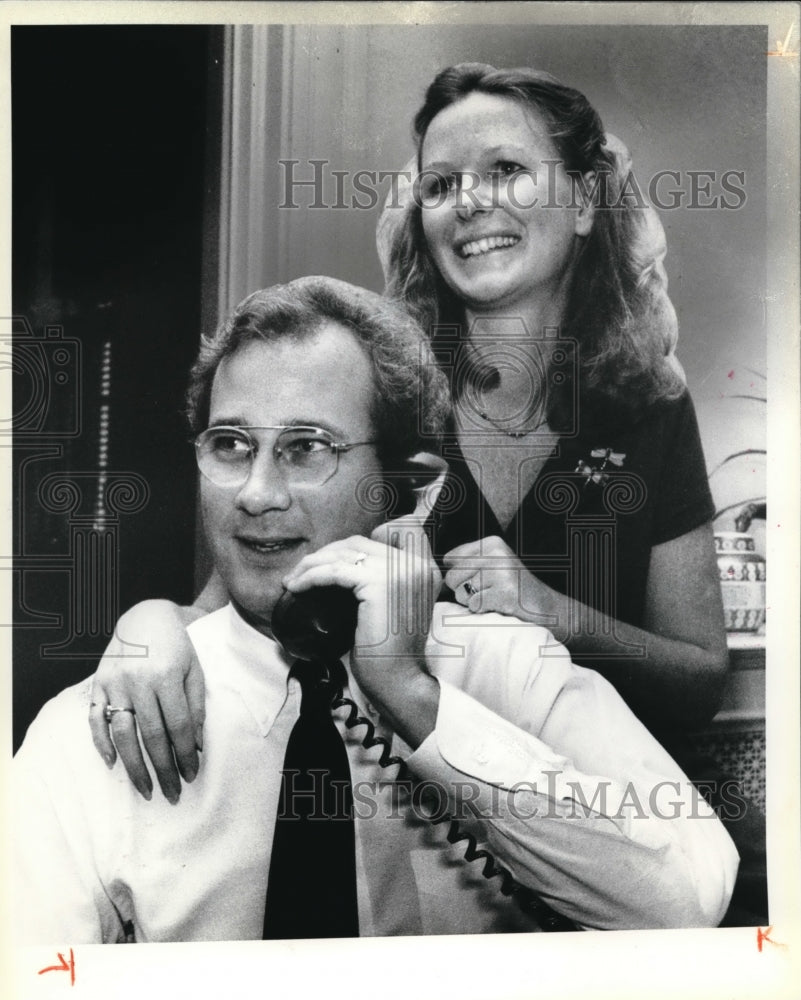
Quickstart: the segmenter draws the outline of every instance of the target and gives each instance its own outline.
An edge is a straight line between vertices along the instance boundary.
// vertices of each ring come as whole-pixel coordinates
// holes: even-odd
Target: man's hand
[[[205,692],[203,675],[184,627],[203,612],[177,606],[168,601],[150,600],[137,605],[122,616],[94,677],[89,721],[95,746],[110,768],[114,765],[118,753],[135,787],[148,801],[152,794],[152,784],[137,737],[137,725],[165,797],[174,804],[180,796],[180,776],[191,782],[197,774],[199,765],[198,750],[202,749],[202,729],[205,716]],[[110,724],[105,720],[105,706],[132,708],[136,714],[126,711],[114,713]]]
[[[336,585],[352,590],[359,603],[358,623],[351,661],[352,672],[360,688],[410,746],[415,747],[434,729],[439,693],[438,684],[425,669],[424,652],[434,606],[442,581],[425,535],[416,521],[401,518],[377,530],[371,539],[356,536],[332,543],[303,559],[283,581],[288,590],[296,593],[320,586]]]

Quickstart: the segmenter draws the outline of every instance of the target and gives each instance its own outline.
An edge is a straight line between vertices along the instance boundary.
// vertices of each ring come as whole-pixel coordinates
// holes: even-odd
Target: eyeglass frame
[[[333,471],[318,483],[295,483],[291,485],[309,488],[318,488],[329,482],[338,471],[340,454],[346,453],[356,447],[379,444],[377,440],[354,442],[344,442],[336,441],[329,430],[318,426],[302,424],[278,425],[234,425],[222,424],[207,428],[195,437],[194,442],[196,462],[199,471],[210,483],[219,488],[232,488],[241,489],[248,481],[252,473],[254,460],[259,451],[259,442],[250,432],[256,430],[271,430],[279,432],[272,446],[273,457],[279,468],[284,468],[279,463],[281,451],[277,449],[279,439],[283,431],[309,431],[320,435],[325,441],[336,460]],[[203,469],[200,464],[200,448],[205,437],[212,431],[235,431],[241,434],[251,442],[251,448],[247,473],[240,483],[216,483]]]

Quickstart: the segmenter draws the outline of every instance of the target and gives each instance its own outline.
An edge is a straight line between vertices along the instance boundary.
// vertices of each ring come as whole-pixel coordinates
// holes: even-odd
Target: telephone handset
[[[291,657],[302,660],[338,660],[353,647],[357,622],[358,601],[350,590],[329,585],[296,594],[285,592],[273,610],[271,628],[276,639]],[[391,503],[386,513],[392,519],[412,514],[424,523],[433,508],[447,472],[445,462],[433,454],[420,453],[408,460],[400,470],[381,474]]]

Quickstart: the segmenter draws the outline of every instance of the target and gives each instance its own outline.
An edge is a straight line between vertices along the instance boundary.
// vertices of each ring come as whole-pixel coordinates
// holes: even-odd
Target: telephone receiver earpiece
[[[352,591],[334,586],[316,588],[296,594],[286,591],[273,609],[271,627],[274,636],[289,656],[306,661],[339,659],[352,648],[357,624],[358,602]],[[416,527],[421,530],[435,504],[447,473],[447,464],[436,455],[421,452],[410,459],[403,470],[406,489],[411,491],[409,507],[414,503],[413,512],[383,525],[373,534],[390,545],[392,536],[402,537],[401,529],[407,531]]]

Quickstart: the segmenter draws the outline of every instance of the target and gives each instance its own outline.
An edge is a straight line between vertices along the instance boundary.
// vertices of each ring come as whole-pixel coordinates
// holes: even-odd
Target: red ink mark
[[[764,932],[761,928],[757,928],[757,946],[760,953],[761,953],[763,949],[762,947],[763,941],[780,948],[787,948],[787,945],[783,943],[774,941],[769,936],[773,929],[773,925],[770,925]]]
[[[75,984],[75,965],[73,951],[70,947],[69,954],[69,962],[67,962],[61,953],[56,953],[61,964],[44,968],[37,973],[40,975],[47,972],[60,971],[65,971],[70,973],[71,986]]]
[[[733,379],[735,373],[734,370],[732,370],[728,372],[728,376],[726,376],[730,379]]]

